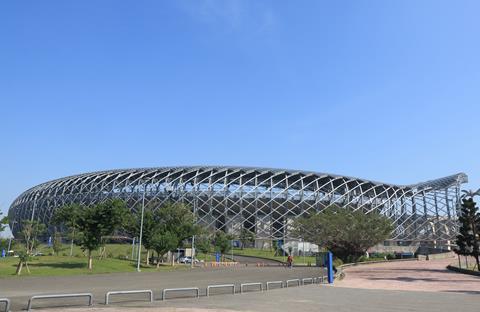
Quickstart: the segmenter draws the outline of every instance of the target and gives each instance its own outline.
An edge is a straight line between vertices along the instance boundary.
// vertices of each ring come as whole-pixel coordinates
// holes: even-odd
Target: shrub
[[[338,268],[339,267],[344,264],[342,260],[339,258],[335,258],[333,261],[333,265]]]
[[[367,257],[365,256],[360,256],[357,261],[358,262],[363,262],[371,260]]]
[[[387,260],[391,260],[396,259],[395,255],[391,253],[388,253],[386,256]]]

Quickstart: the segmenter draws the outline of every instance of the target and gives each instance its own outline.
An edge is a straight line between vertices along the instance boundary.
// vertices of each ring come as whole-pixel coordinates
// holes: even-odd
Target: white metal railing
[[[153,302],[153,291],[151,290],[129,290],[125,291],[110,291],[106,293],[105,298],[105,305],[108,305],[109,303],[109,298],[111,295],[130,294],[134,294],[145,293],[149,294],[150,303],[151,302]]]
[[[9,312],[10,308],[10,300],[7,298],[0,298],[0,302],[4,302],[5,304],[4,312]]]
[[[244,288],[250,286],[260,286],[259,289],[261,291],[263,291],[263,283],[259,282],[256,282],[252,283],[244,283],[240,284],[240,293],[243,293],[244,292]]]
[[[320,284],[321,282],[323,285],[325,278],[325,276],[320,276],[322,277],[317,277],[315,278],[316,282],[316,283]]]
[[[33,296],[29,299],[27,309],[27,311],[31,311],[32,303],[33,305],[33,300],[44,299],[66,298],[79,297],[89,297],[89,301],[88,305],[91,306],[93,305],[93,295],[90,293],[73,293],[69,294],[63,294],[43,295],[39,295]]]
[[[302,285],[305,285],[306,282],[309,282],[309,284],[313,284],[314,282],[314,278],[303,278],[302,281]]]
[[[300,286],[301,282],[300,279],[289,279],[291,280],[287,280],[285,284],[286,288],[288,288],[290,283],[295,283],[293,282],[297,283],[297,286]]]
[[[280,284],[280,287],[283,288],[283,283],[284,285],[283,281],[269,281],[267,282],[266,283],[266,290],[268,291],[270,289],[270,285],[276,285]]]
[[[233,284],[223,284],[221,285],[208,285],[206,289],[206,296],[208,297],[210,294],[210,289],[217,288],[232,288],[232,294],[235,294],[235,285]]]
[[[166,296],[167,292],[171,292],[186,291],[195,291],[196,293],[196,298],[199,298],[199,288],[197,287],[192,287],[188,288],[174,288],[164,289],[162,293],[162,300],[166,300]]]

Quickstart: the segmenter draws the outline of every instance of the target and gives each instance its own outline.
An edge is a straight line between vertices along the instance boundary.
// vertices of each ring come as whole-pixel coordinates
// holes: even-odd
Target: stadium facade
[[[314,172],[265,168],[202,166],[192,166],[115,170],[88,173],[62,178],[41,184],[22,193],[12,204],[9,210],[9,221],[15,235],[21,230],[21,221],[35,219],[49,225],[54,211],[63,205],[74,203],[90,205],[114,198],[124,199],[132,211],[139,209],[144,195],[146,204],[157,208],[168,201],[187,203],[196,215],[198,223],[213,229],[218,229],[237,234],[243,227],[256,233],[257,240],[292,239],[291,223],[295,218],[312,213],[320,213],[328,206],[335,205],[361,211],[366,214],[378,212],[391,219],[395,227],[390,240],[402,244],[423,242],[445,245],[454,240],[457,232],[457,206],[459,202],[461,184],[468,181],[467,175],[463,173],[411,185],[397,185],[344,176]]]

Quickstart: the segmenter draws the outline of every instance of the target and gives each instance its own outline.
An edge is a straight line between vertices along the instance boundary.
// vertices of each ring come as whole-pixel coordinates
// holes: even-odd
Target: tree
[[[206,259],[209,252],[210,254],[212,243],[211,235],[207,233],[201,233],[200,235],[196,236],[195,243],[195,248],[205,255]]]
[[[157,253],[158,258],[157,263],[157,270],[160,264],[159,258],[167,252],[175,249],[178,245],[178,240],[177,236],[173,233],[167,231],[165,232],[158,230],[154,232],[151,238],[151,246]]]
[[[52,247],[53,251],[53,253],[57,255],[58,256],[62,248],[62,240],[61,236],[59,232],[55,231],[53,239]]]
[[[231,249],[232,246],[231,241],[233,238],[233,236],[229,235],[222,231],[218,231],[215,233],[214,240],[215,251],[218,252],[222,253],[222,258],[224,258],[224,254],[228,253]]]
[[[149,266],[149,251],[153,249],[151,242],[151,238],[153,235],[155,230],[156,224],[153,210],[151,205],[147,205],[144,210],[144,215],[142,235],[142,245],[147,251],[147,255],[145,264]],[[129,217],[126,227],[127,232],[131,235],[135,237],[139,237],[140,235],[141,211],[141,207],[130,219]]]
[[[195,224],[195,217],[190,208],[190,207],[181,203],[167,203],[155,211],[155,232],[164,233],[169,233],[177,238],[177,244],[169,251],[173,251],[181,246],[183,242],[200,232],[200,227]]]
[[[459,232],[456,241],[457,247],[454,251],[459,255],[472,256],[476,259],[477,268],[480,272],[480,265],[479,261],[480,255],[480,213],[472,196],[466,198],[462,198],[462,203],[458,219],[460,224]]]
[[[296,219],[293,225],[294,231],[294,235],[306,241],[314,243],[329,250],[337,257],[346,262],[351,261],[355,261],[367,251],[367,249],[383,241],[388,238],[393,230],[391,222],[388,218],[375,212],[371,212],[366,214],[362,211],[355,211],[350,208],[342,208],[335,206],[330,206],[321,213],[312,215],[308,217]]]
[[[2,212],[0,212],[0,233],[3,232],[8,224],[8,217],[3,217],[2,219],[1,215],[2,217]]]
[[[71,204],[62,207],[54,212],[52,223],[58,225],[64,225],[68,230],[68,234],[71,240],[70,249],[70,256],[74,255],[73,254],[73,248],[74,242],[78,233],[78,221],[81,213],[86,207],[82,205],[78,204]]]
[[[88,268],[90,271],[93,267],[92,251],[96,250],[103,245],[103,237],[113,235],[115,231],[125,224],[125,222],[128,211],[124,202],[118,199],[114,199],[95,205],[87,207],[82,210],[77,221],[78,227],[81,233],[79,243],[82,249],[83,250],[88,252]]]
[[[243,250],[246,244],[255,242],[255,233],[247,229],[243,228],[241,231],[239,238],[239,239],[241,243],[241,249]]]
[[[22,269],[24,265],[29,273],[30,273],[28,266],[28,262],[31,258],[35,242],[35,237],[42,234],[46,229],[45,225],[37,221],[23,220],[23,228],[21,234],[24,244],[24,250],[19,252],[19,262],[17,266],[16,273],[17,275],[21,275]]]
[[[179,243],[178,247],[180,246],[181,242],[191,237],[199,232],[200,228],[195,225],[195,219],[194,215],[191,210],[189,206],[179,203],[167,203],[155,211],[155,219],[159,227],[163,227],[165,229],[164,232],[169,232],[175,235],[178,239]]]

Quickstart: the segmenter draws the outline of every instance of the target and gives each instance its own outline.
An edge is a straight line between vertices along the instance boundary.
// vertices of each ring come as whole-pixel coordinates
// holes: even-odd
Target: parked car
[[[192,257],[190,256],[186,256],[188,257],[181,257],[179,260],[180,263],[189,264],[191,264],[192,262]],[[195,258],[193,261],[195,262],[193,263],[198,263],[199,262],[198,259]]]

